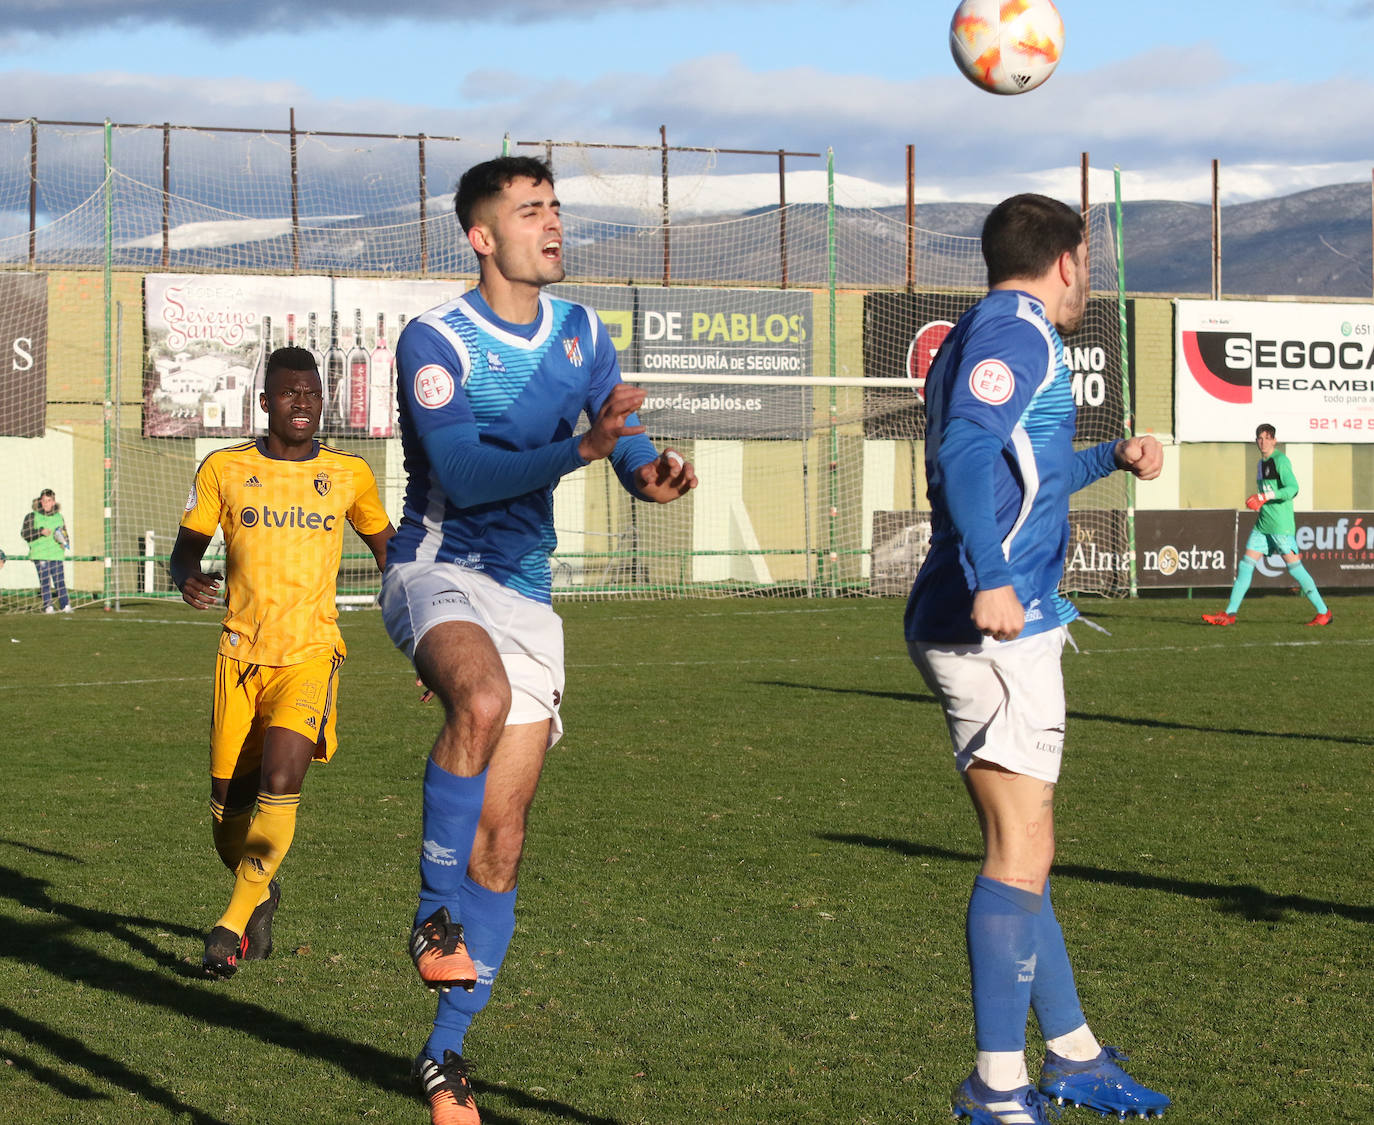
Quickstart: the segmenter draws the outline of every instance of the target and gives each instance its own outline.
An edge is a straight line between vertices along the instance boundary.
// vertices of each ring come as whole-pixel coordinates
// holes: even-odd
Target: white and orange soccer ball
[[[950,45],[953,56],[962,73],[981,89],[1000,95],[1020,94],[1036,88],[1048,79],[1058,64],[1064,45],[1064,24],[1052,0],[962,0],[955,12],[950,27]]]

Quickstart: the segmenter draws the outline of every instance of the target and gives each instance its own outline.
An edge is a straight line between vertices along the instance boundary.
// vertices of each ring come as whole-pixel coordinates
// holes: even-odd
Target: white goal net
[[[552,156],[564,208],[569,279],[554,292],[596,308],[616,343],[625,377],[646,386],[645,424],[659,445],[672,444],[696,464],[701,487],[667,507],[631,502],[603,464],[565,478],[556,491],[558,597],[904,594],[927,540],[920,378],[942,330],[984,291],[975,212],[951,235],[907,224],[902,205],[846,197],[846,181],[814,154],[757,154],[444,138],[367,138],[124,127],[43,126],[19,121],[0,132],[0,332],[12,366],[0,397],[0,468],[9,483],[0,517],[0,609],[41,610],[45,593],[23,519],[45,488],[54,491],[70,536],[57,564],[78,609],[174,595],[165,566],[195,467],[208,451],[262,430],[256,399],[265,353],[288,342],[316,350],[329,397],[322,437],[369,460],[395,521],[404,484],[396,426],[391,348],[404,320],[472,285],[476,266],[451,210],[453,185],[464,167],[505,150]],[[1078,438],[1085,443],[1121,435],[1125,417],[1113,234],[1105,208],[1092,213],[1093,296],[1085,329],[1068,344],[1081,408]],[[1128,495],[1121,483],[1101,483],[1077,500],[1069,587],[1122,593]],[[350,545],[339,580],[343,597],[364,604],[376,593],[376,569],[361,542]]]

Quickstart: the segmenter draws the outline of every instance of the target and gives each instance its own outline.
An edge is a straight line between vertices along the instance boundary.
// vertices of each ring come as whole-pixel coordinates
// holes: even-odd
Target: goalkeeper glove
[[[1264,505],[1266,498],[1261,494],[1257,493],[1248,497],[1245,502],[1247,508],[1253,511],[1257,511]]]

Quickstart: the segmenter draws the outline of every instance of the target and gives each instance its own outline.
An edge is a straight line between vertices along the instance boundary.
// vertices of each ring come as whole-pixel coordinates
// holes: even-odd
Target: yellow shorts
[[[250,774],[261,766],[264,734],[269,726],[283,727],[316,741],[314,760],[329,761],[338,745],[335,732],[338,675],[344,659],[337,651],[296,664],[278,667],[255,665],[217,654],[213,701],[211,741],[211,777],[223,780]]]

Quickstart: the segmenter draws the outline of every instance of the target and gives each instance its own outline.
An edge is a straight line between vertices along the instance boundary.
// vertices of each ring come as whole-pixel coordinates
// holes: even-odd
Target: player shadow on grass
[[[49,893],[49,882],[0,865],[0,898],[45,914],[43,921],[10,920],[0,927],[0,958],[36,967],[65,982],[101,991],[205,1025],[248,1033],[263,1042],[338,1068],[386,1092],[419,1099],[410,1074],[412,1058],[390,1054],[370,1044],[354,1042],[236,996],[230,983],[205,980],[198,967],[201,931],[157,919],[121,915],[59,901]],[[194,1125],[227,1125],[223,1121],[186,1105],[171,1093],[116,1059],[75,1043],[68,1037],[0,1004],[0,1025],[20,1032],[27,1043],[45,1046],[57,1056],[134,1095],[190,1117]],[[621,1125],[615,1119],[581,1111],[563,1103],[474,1079],[476,1093],[582,1125]],[[11,1054],[16,1066],[63,1096],[85,1101],[108,1100],[93,1088],[56,1073],[32,1059]],[[74,931],[115,937],[161,968],[144,968],[80,945],[67,936]],[[158,933],[194,939],[197,956],[195,964],[137,933],[131,926],[144,926]],[[519,1125],[519,1120],[483,1106],[482,1115],[486,1125]],[[52,1003],[50,991],[38,1000],[44,1005]]]
[[[1066,714],[1068,719],[1084,722],[1097,722],[1152,729],[1242,736],[1247,738],[1326,742],[1342,745],[1374,747],[1374,739],[1312,733],[1224,726],[1211,723],[1204,725],[1154,718],[1117,716],[1069,709]],[[890,691],[830,686],[811,683],[770,680],[751,682],[761,685],[846,695],[859,695],[869,698],[902,702],[938,705],[938,700],[932,695],[920,692]]]
[[[186,1120],[195,1125],[231,1125],[220,1118],[198,1110],[109,1055],[93,1050],[87,1043],[60,1033],[24,1016],[13,1009],[0,1004],[0,1025],[20,1035],[26,1044],[45,1049],[69,1068],[78,1067],[90,1074],[99,1076],[127,1091],[143,1103],[161,1107],[181,1120]],[[116,1109],[113,1099],[88,1084],[77,1081],[18,1052],[6,1051],[6,1062],[69,1101],[80,1103],[103,1103],[103,1108]],[[100,1112],[101,1107],[92,1106],[90,1113]]]
[[[1218,911],[1240,915],[1250,921],[1281,922],[1287,910],[1316,915],[1334,915],[1362,923],[1374,923],[1374,907],[1343,903],[1297,895],[1276,895],[1250,884],[1222,884],[1150,875],[1142,872],[1115,870],[1079,864],[1055,863],[1050,874],[1053,880],[1068,878],[1093,883],[1157,891],[1216,902]],[[819,833],[818,838],[829,842],[885,850],[906,856],[962,862],[981,866],[983,855],[899,839],[861,834]]]

